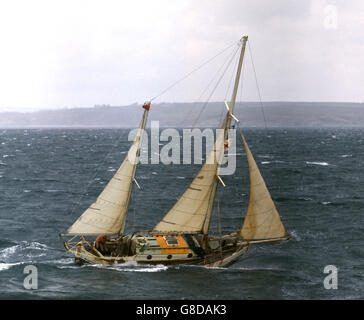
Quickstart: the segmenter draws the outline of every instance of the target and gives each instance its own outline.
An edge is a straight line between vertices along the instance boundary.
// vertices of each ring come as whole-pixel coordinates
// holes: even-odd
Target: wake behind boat
[[[248,163],[250,178],[250,199],[243,226],[236,226],[236,232],[224,235],[209,235],[210,223],[217,190],[219,184],[225,185],[219,174],[223,157],[227,150],[228,134],[233,122],[240,122],[234,115],[234,109],[248,36],[244,35],[239,42],[241,48],[232,96],[230,103],[225,102],[227,112],[213,148],[202,167],[186,190],[175,204],[152,230],[141,230],[129,235],[124,233],[133,186],[137,183],[135,177],[141,146],[143,134],[151,106],[150,100],[143,105],[144,110],[135,140],[120,167],[96,200],[74,223],[61,237],[69,239],[63,242],[67,251],[74,255],[76,262],[98,264],[115,264],[133,261],[144,264],[159,264],[172,265],[183,264],[226,267],[240,259],[247,251],[251,244],[289,239],[272,199],[242,132],[240,133]]]

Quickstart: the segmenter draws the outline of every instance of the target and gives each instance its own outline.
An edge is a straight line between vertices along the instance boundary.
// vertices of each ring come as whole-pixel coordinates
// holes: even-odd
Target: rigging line
[[[235,74],[238,67],[239,59],[237,59],[235,65],[235,66],[232,73],[231,72],[231,76],[225,95],[225,100],[227,100],[227,96],[231,86],[231,84]],[[224,118],[224,111],[226,111],[225,107],[224,109],[223,107],[220,116],[220,123],[222,123]],[[244,58],[243,63],[245,60]]]
[[[233,51],[229,58],[225,60],[221,66],[215,74],[211,79],[207,86],[205,88],[200,95],[196,102],[195,101],[190,109],[190,113],[189,111],[183,120],[182,123],[189,117],[191,112],[200,100],[205,93],[209,88],[215,79],[221,71],[224,66],[231,56],[235,55],[236,53]]]
[[[172,88],[185,79],[189,76],[203,67],[220,55],[235,45],[236,45],[236,42],[234,42],[234,43],[230,45],[211,58],[206,61],[202,64],[187,74],[178,80],[173,83],[173,84],[169,86],[161,92],[152,98],[150,101],[152,101],[159,97]]]
[[[130,219],[132,220],[130,221],[127,219],[130,217],[129,214],[126,218],[125,225],[123,233],[126,231],[124,230],[132,230],[132,233],[134,233],[135,229],[135,195],[136,191],[135,191],[131,193],[130,198],[130,206],[129,204],[128,212],[132,210],[130,209],[133,208],[133,215]]]
[[[220,237],[222,236],[221,227],[221,216],[220,205],[221,193],[221,189],[220,187],[218,191],[217,204],[217,230]]]
[[[220,121],[219,123],[223,123],[224,117],[225,112],[226,114],[226,109],[225,108],[221,108]]]
[[[219,241],[220,255],[222,258],[222,241],[221,222],[220,207],[221,189],[220,187],[218,191],[217,212],[217,229],[219,236]]]
[[[137,200],[136,193],[137,192],[133,192],[132,195],[133,206],[134,210],[133,214],[132,221],[126,228],[126,230],[132,230],[133,232],[137,231],[135,227],[136,226],[135,221],[136,223],[136,208],[135,204]],[[143,210],[147,212],[155,200],[156,199],[151,199],[147,206]]]
[[[211,97],[222,78],[224,74],[228,69],[233,59],[236,55],[239,49],[239,46],[238,46],[229,58],[230,59],[225,60],[210,82],[208,86],[208,88],[218,74],[220,73],[226,63],[228,63],[226,68],[224,72],[221,77],[217,83],[215,87],[212,91],[210,95],[203,105],[197,117],[194,122],[192,127],[194,128],[202,113],[207,105],[207,104],[211,98]],[[224,109],[223,108],[222,111],[222,115],[224,111]]]
[[[245,64],[246,59],[244,59],[243,62],[243,66],[241,74],[240,83],[240,99],[237,105],[238,107],[240,103],[241,108],[243,99],[242,98],[243,92],[244,78]],[[236,128],[235,131],[235,138],[236,136],[236,132],[239,128],[241,131],[240,126],[240,122],[236,122],[235,120],[234,128]],[[240,195],[239,190],[236,184],[234,182],[233,185],[234,190],[235,188],[235,192],[238,196]],[[237,147],[235,153],[235,156],[236,158],[239,151]],[[235,139],[235,146],[236,144],[236,137]]]
[[[240,101],[242,101],[242,97],[243,79],[245,67],[245,63],[246,59],[243,59],[243,65],[241,74],[240,79],[240,86],[239,84],[240,90]],[[234,74],[236,74],[236,72],[233,72],[231,77],[229,85],[225,95],[225,100],[226,100],[228,92],[230,88]],[[224,118],[224,114],[225,108],[222,108],[222,111],[220,117],[220,123],[222,123]],[[236,64],[234,71],[237,70],[238,66],[239,59],[238,61],[237,59]],[[236,124],[236,120],[234,119],[235,122]]]
[[[74,206],[71,212],[72,215],[75,211],[77,207],[79,207],[80,204],[82,200],[89,188],[91,184],[94,180],[98,174],[102,165],[106,162],[105,161],[110,155],[114,150],[115,148],[119,143],[123,134],[123,132],[122,130],[117,141],[112,147],[112,148],[109,152],[104,158],[103,161],[99,164],[95,173],[91,178],[85,188],[79,199],[76,204],[76,206]]]
[[[205,236],[207,234],[208,234],[211,223],[211,219],[214,207],[214,205],[216,193],[218,186],[216,179],[215,182],[213,182],[209,188],[208,206],[207,206],[203,224],[201,229]],[[206,234],[204,232],[206,221],[208,217],[208,213],[210,209],[211,207],[211,211],[209,215],[209,219],[208,223],[207,230]],[[215,188],[215,193],[213,199],[211,199],[213,193]]]
[[[241,74],[240,83],[240,99],[238,103],[240,102],[241,108],[242,106],[243,100],[242,96],[243,96],[244,78],[244,73],[246,66],[246,59],[243,60],[243,65]]]
[[[241,207],[242,215],[242,221],[240,225],[241,227],[238,229],[240,230],[242,229],[245,221],[247,211],[248,205],[249,207],[250,195],[250,178],[249,165],[248,163],[248,168],[249,182],[248,199],[248,204],[247,208]],[[240,123],[238,123],[237,126],[239,130],[244,152],[246,153],[243,141],[243,136],[242,129],[240,127]]]
[[[136,215],[135,200],[135,195],[133,192],[132,196],[133,212],[133,227],[132,229],[134,234],[136,228],[136,224],[135,226],[136,220]]]
[[[250,44],[250,39],[248,42],[248,46],[251,60],[254,73],[255,79],[256,84],[260,102],[261,109],[264,121],[264,124],[266,136],[267,137],[269,138],[267,124],[264,108],[261,96],[260,89],[257,78],[255,67],[253,59],[253,56]],[[274,158],[272,143],[269,143],[269,149],[270,153]]]
[[[254,74],[259,98],[261,107],[261,109],[264,121],[266,132],[267,134],[267,129],[266,118],[265,114],[262,100],[259,86],[256,73],[255,66],[254,64],[252,52],[250,44],[250,39],[248,42],[248,46],[250,54],[251,61]]]
[[[245,67],[246,63],[246,59],[243,60],[243,65],[240,80],[240,104],[242,107],[242,96],[243,92],[244,76]],[[232,183],[234,191],[238,197],[238,199],[242,192],[243,191],[239,192],[239,189],[235,183]],[[241,131],[240,126],[240,122],[237,122],[234,120],[235,121],[233,127],[234,130],[235,128],[235,133],[239,128]],[[235,156],[236,158],[237,156],[238,150],[236,147]],[[236,104],[237,106],[239,105],[237,104]],[[222,115],[221,116],[222,118]],[[222,122],[222,119],[221,120]],[[236,135],[235,136],[236,138]],[[236,142],[235,143],[236,145]]]
[[[218,75],[225,64],[227,60],[226,60],[218,70],[207,85],[198,98],[196,102],[193,103],[191,107],[189,113],[188,111],[186,115],[181,122],[182,123],[184,123],[186,119],[190,116],[193,109],[195,109],[196,106],[202,98],[205,93],[211,85],[217,76]]]
[[[226,91],[225,96],[225,100],[226,100],[228,93],[230,89],[231,84],[235,74],[236,74],[235,70],[236,71],[238,67],[239,59],[237,59],[235,65],[235,66],[232,73],[231,72],[231,77]]]
[[[228,62],[228,63],[224,71],[218,80],[215,86],[209,96],[207,100],[204,104],[200,111],[200,112],[197,118],[193,124],[193,126],[194,128],[199,118],[207,105],[216,89],[220,83],[225,74],[234,58],[239,50],[240,46],[238,46],[235,51],[234,53]]]

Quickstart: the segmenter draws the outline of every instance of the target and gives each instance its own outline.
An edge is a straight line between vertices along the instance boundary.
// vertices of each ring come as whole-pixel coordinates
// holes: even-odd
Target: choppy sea
[[[254,245],[240,261],[228,268],[210,268],[191,266],[166,267],[129,264],[114,266],[84,265],[79,267],[65,250],[58,235],[69,227],[96,197],[117,169],[125,156],[130,144],[127,138],[130,130],[121,129],[0,129],[0,299],[211,299],[364,299],[364,129],[332,128],[318,129],[306,128],[245,129],[245,135],[291,239],[286,242]],[[199,165],[169,164],[142,164],[138,168],[136,177],[141,189],[135,189],[129,212],[127,233],[137,229],[150,229],[157,223],[183,192],[199,169]],[[243,148],[238,143],[236,175],[223,177],[227,187],[219,191],[222,233],[234,231],[241,225],[249,198],[249,178]],[[25,268],[30,265],[36,266],[38,278],[37,289],[24,288]],[[330,273],[324,273],[324,268],[329,265],[337,267],[337,289],[327,289],[323,283]],[[210,231],[217,232],[217,216],[215,211]]]

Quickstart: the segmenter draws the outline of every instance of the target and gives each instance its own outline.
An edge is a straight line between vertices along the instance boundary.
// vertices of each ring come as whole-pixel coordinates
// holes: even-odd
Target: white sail
[[[248,161],[250,178],[250,198],[248,207],[242,229],[240,230],[240,234],[245,240],[251,240],[272,239],[284,237],[286,236],[286,232],[279,215],[273,202],[270,194],[262,177],[258,167],[249,148],[243,135],[241,134]]]
[[[144,112],[136,137],[130,149],[128,154],[122,163],[120,167],[93,204],[88,208],[84,212],[67,231],[66,234],[79,234],[86,235],[105,234],[103,235],[121,234],[124,229],[130,201],[134,179],[137,164],[136,160],[139,156],[142,136],[146,123],[149,107],[149,105],[143,105],[148,107]]]
[[[205,163],[190,185],[176,203],[158,224],[154,227],[153,231],[166,232],[203,232],[204,226],[208,227],[211,214],[213,207],[217,184],[217,171],[224,152],[224,131],[221,131],[215,142],[213,150],[210,153]],[[227,124],[225,120],[224,125]]]
[[[230,105],[222,126],[222,130],[216,139],[213,149],[206,160],[206,162],[193,181],[177,202],[158,224],[154,227],[153,231],[168,232],[202,232],[205,236],[208,232],[217,188],[217,179],[218,170],[221,164],[221,160],[224,153],[224,144],[227,138],[228,132],[233,115],[236,98],[242,66],[245,48],[248,37],[245,34],[241,39],[241,50],[235,82],[234,88]]]

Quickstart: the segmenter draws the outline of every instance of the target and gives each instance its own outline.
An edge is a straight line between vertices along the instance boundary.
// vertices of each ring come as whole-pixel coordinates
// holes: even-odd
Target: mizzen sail
[[[242,229],[240,231],[240,235],[247,240],[257,240],[281,238],[287,236],[286,231],[282,223],[279,215],[257,165],[242,133],[241,134],[248,161],[250,180],[250,198],[248,207]]]
[[[107,235],[118,234],[122,234],[125,226],[133,185],[137,163],[139,157],[142,137],[146,123],[149,107],[147,102],[144,106],[145,110],[135,139],[126,157],[120,167],[101,193],[96,200],[75,222],[67,231],[66,234],[79,234],[86,235],[103,234]]]

